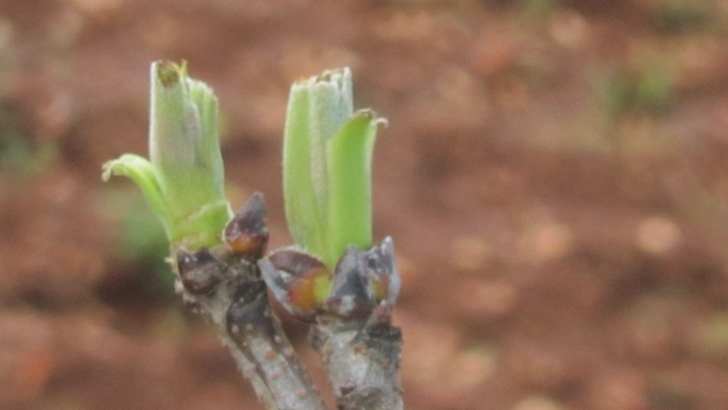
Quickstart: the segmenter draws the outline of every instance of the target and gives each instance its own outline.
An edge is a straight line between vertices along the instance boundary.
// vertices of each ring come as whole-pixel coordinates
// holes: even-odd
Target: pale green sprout
[[[284,135],[283,162],[283,175],[285,208],[290,232],[295,242],[320,259],[332,270],[349,245],[355,245],[365,250],[372,245],[371,171],[372,152],[378,125],[387,121],[378,117],[369,109],[353,112],[352,72],[347,68],[327,71],[320,75],[295,83],[290,92]]]
[[[187,77],[187,66],[159,60],[151,65],[151,99],[150,104],[149,159],[133,154],[126,154],[104,164],[103,179],[107,180],[113,175],[127,176],[139,186],[152,210],[161,220],[172,248],[185,247],[190,250],[221,243],[223,229],[232,216],[230,206],[224,195],[224,170],[217,127],[218,101],[212,89],[203,82]]]

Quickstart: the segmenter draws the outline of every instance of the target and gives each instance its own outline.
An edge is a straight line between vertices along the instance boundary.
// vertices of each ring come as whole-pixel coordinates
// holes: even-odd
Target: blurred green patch
[[[135,260],[145,260],[149,258],[163,261],[169,252],[168,243],[164,230],[154,214],[147,210],[147,206],[139,206],[132,208],[128,208],[121,219],[122,223],[122,230],[121,241],[125,256]],[[165,262],[159,266],[168,266]],[[145,204],[140,199],[139,204]],[[163,270],[171,272],[168,268]]]
[[[143,274],[147,276],[146,282],[153,294],[159,294],[160,298],[174,297],[174,277],[166,260],[169,253],[169,247],[166,235],[162,226],[155,215],[149,210],[142,198],[138,197],[134,202],[137,206],[130,207],[122,217],[122,227],[121,244],[125,257],[133,261],[143,268]]]
[[[111,218],[119,222],[120,230],[119,235],[120,257],[128,263],[123,268],[130,270],[127,274],[134,286],[143,298],[165,302],[171,302],[177,299],[174,294],[174,277],[170,267],[166,260],[169,254],[169,245],[163,228],[160,222],[147,206],[140,192],[132,186],[109,190],[104,212]]]
[[[605,109],[609,118],[613,120],[626,113],[642,113],[656,116],[666,114],[672,106],[674,101],[674,87],[676,76],[675,63],[664,56],[653,53],[642,57],[633,67],[612,69],[598,75],[594,84],[595,91],[601,104]]]
[[[560,0],[519,0],[517,7],[524,16],[530,18],[547,18],[560,8]]]
[[[728,311],[714,313],[700,322],[692,336],[692,343],[697,353],[701,356],[720,361],[728,361]]]
[[[9,114],[5,112],[0,112],[0,170],[21,176],[34,174],[47,168],[57,156],[58,150],[56,145],[52,142],[48,142],[41,144],[36,144],[30,139],[24,136],[13,126]]]
[[[0,166],[4,169],[11,169],[16,170],[26,168],[29,164],[33,162],[34,152],[29,141],[17,135],[9,130],[2,130],[0,133]]]
[[[648,393],[648,397],[652,405],[655,410],[687,410],[694,409],[694,398],[680,386],[673,388],[669,386],[654,386],[649,389]],[[675,385],[680,383],[671,383]]]
[[[703,30],[711,24],[716,11],[716,3],[711,0],[650,0],[650,4],[652,11],[652,18],[656,26],[665,31],[676,34]]]

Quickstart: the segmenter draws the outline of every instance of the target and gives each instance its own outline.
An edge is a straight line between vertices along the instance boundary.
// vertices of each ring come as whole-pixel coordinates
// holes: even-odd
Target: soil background
[[[728,410],[728,2],[715,0],[521,0],[338,0],[1,0],[0,5],[0,409],[63,410],[110,409],[261,409],[209,327],[183,310],[172,291],[164,235],[134,186],[122,178],[103,185],[100,164],[125,152],[146,153],[149,65],[156,59],[188,60],[191,76],[207,81],[219,94],[229,197],[238,208],[255,189],[266,194],[273,247],[289,244],[281,202],[281,139],[288,88],[295,80],[346,64],[353,69],[357,107],[372,107],[390,122],[378,135],[374,165],[375,236],[393,235],[404,287],[393,319],[405,335],[402,375],[408,409],[577,410]],[[286,325],[318,382],[323,381],[321,367],[305,343],[306,327],[287,318]]]

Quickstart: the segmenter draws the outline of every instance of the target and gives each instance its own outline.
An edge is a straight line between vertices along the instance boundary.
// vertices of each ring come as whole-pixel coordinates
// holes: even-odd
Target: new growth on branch
[[[164,227],[169,241],[176,289],[188,307],[210,322],[267,409],[317,410],[325,407],[275,315],[268,300],[268,289],[287,311],[310,324],[310,342],[323,359],[338,409],[404,409],[399,371],[402,340],[401,330],[390,323],[400,284],[395,265],[393,240],[388,236],[378,245],[372,240],[371,179],[372,153],[378,125],[387,122],[369,109],[354,111],[352,77],[349,68],[332,70],[296,83],[291,87],[284,134],[283,183],[286,217],[295,244],[266,254],[268,239],[265,204],[259,192],[235,215],[224,195],[224,172],[217,125],[219,104],[211,87],[188,76],[187,65],[158,60],[151,67],[149,159],[130,153],[103,164],[104,181],[115,175],[127,176],[140,187],[149,205]]]

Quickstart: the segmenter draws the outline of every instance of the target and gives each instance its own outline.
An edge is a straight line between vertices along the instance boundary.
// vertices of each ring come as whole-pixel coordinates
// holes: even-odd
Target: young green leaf
[[[352,116],[327,144],[328,204],[327,212],[328,252],[325,259],[329,261],[338,261],[349,245],[355,245],[363,249],[370,247],[372,242],[371,171],[372,153],[378,125],[385,121],[377,118],[372,110],[361,110]]]
[[[286,214],[290,231],[295,242],[314,254],[324,258],[328,253],[329,232],[328,227],[328,192],[327,143],[337,132],[353,113],[353,100],[350,69],[346,68],[341,70],[327,71],[320,75],[296,83],[292,86],[288,106],[284,139],[283,179]],[[336,262],[330,258],[325,261],[330,267]]]
[[[149,206],[156,215],[165,215],[170,213],[167,207],[154,166],[146,158],[133,154],[124,154],[117,159],[106,162],[103,166],[102,179],[107,182],[112,176],[125,176],[133,180],[140,188]],[[165,226],[165,230],[169,230],[167,219],[161,218],[162,222]]]
[[[104,178],[108,179],[111,174],[129,176],[139,185],[153,210],[162,221],[172,248],[184,246],[191,250],[204,246],[211,246],[222,242],[222,230],[232,215],[229,204],[224,196],[224,172],[217,127],[217,99],[212,91],[206,84],[188,77],[186,66],[160,60],[151,65],[151,88],[149,144],[150,162],[138,156],[127,154],[104,165]]]
[[[320,258],[331,271],[350,244],[365,248],[372,243],[371,191],[371,157],[377,126],[382,120],[378,119],[370,109],[353,113],[353,97],[351,71],[347,68],[327,72],[296,83],[292,86],[289,100],[284,139],[284,197],[289,230],[296,243]]]
[[[311,162],[310,123],[310,92],[306,83],[296,83],[292,87],[289,99],[284,135],[283,154],[283,185],[285,201],[285,210],[290,232],[295,242],[312,250],[323,249],[324,234],[325,226],[323,222],[323,216],[319,207],[311,175],[312,166]]]

